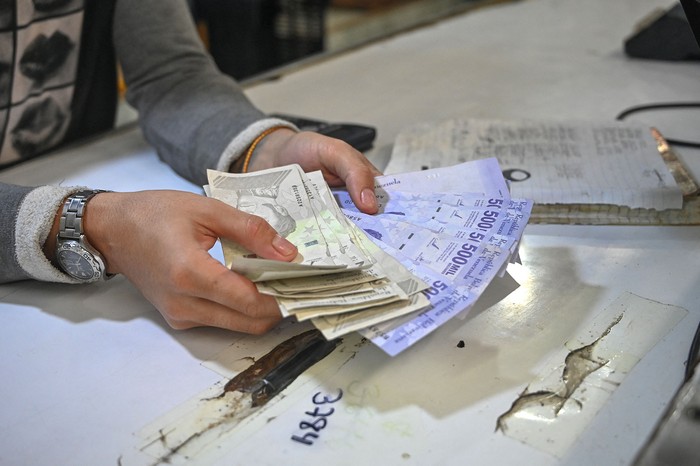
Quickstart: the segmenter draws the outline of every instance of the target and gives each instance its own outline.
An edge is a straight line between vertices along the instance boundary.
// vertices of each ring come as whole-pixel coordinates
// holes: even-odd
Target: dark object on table
[[[625,53],[631,57],[640,58],[672,61],[685,60],[700,60],[700,47],[696,38],[700,25],[697,24],[700,19],[700,7],[695,0],[684,1],[682,6],[680,2],[665,12],[656,12],[642,21],[634,34],[625,40],[624,45]]]
[[[301,130],[306,131],[313,131],[331,137],[343,140],[361,152],[371,149],[376,135],[376,129],[368,126],[354,123],[336,123],[304,117],[286,114],[272,114],[271,117],[281,118],[294,124]]]
[[[696,0],[680,0],[680,2],[683,7],[686,17],[695,37],[697,43],[700,47],[700,3]]]
[[[220,396],[224,396],[226,392],[234,391],[242,393],[250,393],[253,407],[262,406],[289,385],[307,369],[330,354],[342,341],[342,338],[328,341],[318,330],[314,329],[301,333],[282,342],[266,354],[261,357],[252,365],[227,382]]]

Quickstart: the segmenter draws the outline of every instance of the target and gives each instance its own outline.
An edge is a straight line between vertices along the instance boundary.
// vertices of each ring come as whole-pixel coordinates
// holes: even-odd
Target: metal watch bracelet
[[[83,190],[70,195],[65,201],[60,220],[58,236],[61,238],[80,239],[83,234],[82,221],[86,204],[90,198],[99,193],[110,192],[106,190]]]
[[[79,273],[74,267],[78,264],[71,261],[64,263],[63,258],[59,258],[59,263],[66,273],[80,280],[90,282],[101,278],[106,279],[111,278],[114,274],[107,274],[105,261],[99,252],[92,246],[84,235],[83,224],[83,219],[88,201],[96,194],[110,191],[104,190],[83,190],[69,195],[65,200],[59,221],[59,230],[57,236],[57,254],[72,254],[68,251],[83,257],[84,264],[89,264],[93,271],[91,278],[84,267]]]

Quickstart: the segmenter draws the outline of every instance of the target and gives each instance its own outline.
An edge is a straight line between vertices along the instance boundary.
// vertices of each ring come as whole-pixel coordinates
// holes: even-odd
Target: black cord
[[[685,377],[685,381],[687,381],[694,375],[694,371],[700,360],[700,324],[697,329],[690,347],[688,357],[686,364]]]
[[[697,108],[700,108],[700,102],[666,102],[664,103],[658,103],[641,105],[628,108],[617,115],[616,120],[622,120],[631,114],[645,111],[658,110]],[[682,146],[696,148],[700,148],[700,142],[696,141],[688,141],[675,139],[665,138],[668,143],[672,145]]]

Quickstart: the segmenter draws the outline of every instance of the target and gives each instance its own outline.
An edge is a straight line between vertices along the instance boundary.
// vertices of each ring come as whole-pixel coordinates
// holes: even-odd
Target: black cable
[[[666,102],[664,103],[657,103],[641,105],[628,108],[617,115],[616,120],[621,120],[634,113],[653,110],[663,110],[683,108],[700,108],[700,102]],[[672,145],[682,146],[696,148],[700,148],[700,141],[690,141],[666,138],[665,138],[668,143]]]
[[[694,375],[694,371],[700,360],[700,324],[697,329],[690,347],[688,357],[686,364],[685,377],[685,381],[687,381]]]

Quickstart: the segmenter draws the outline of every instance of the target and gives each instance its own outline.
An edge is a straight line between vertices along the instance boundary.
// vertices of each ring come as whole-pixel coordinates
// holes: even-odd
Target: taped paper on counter
[[[251,368],[254,376],[260,369],[255,365],[268,357],[271,364],[267,374],[260,372],[263,382],[272,381],[272,371],[284,365],[284,359],[296,353],[284,345],[311,332],[312,326],[301,324],[281,325],[271,333],[261,336],[246,335],[201,365],[225,377],[224,379],[175,407],[135,433],[138,443],[132,451],[125,452],[123,456],[124,464],[214,464],[251,436],[262,429],[285,429],[286,425],[272,427],[270,421],[285,412],[310,393],[314,393],[324,380],[336,373],[348,360],[353,359],[358,348],[365,344],[357,334],[350,335],[341,342],[325,342],[322,337],[316,337],[311,341],[329,345],[320,358],[298,374],[291,374],[283,393],[276,393],[256,404],[255,394],[259,392],[265,395],[265,390],[257,390],[258,385],[254,377],[244,377],[242,387],[230,384]]]
[[[626,292],[594,318],[590,326],[568,341],[513,403],[510,409],[498,418],[496,429],[512,438],[561,458],[589,424],[604,404],[633,368],[688,312],[684,309],[655,302]]]

